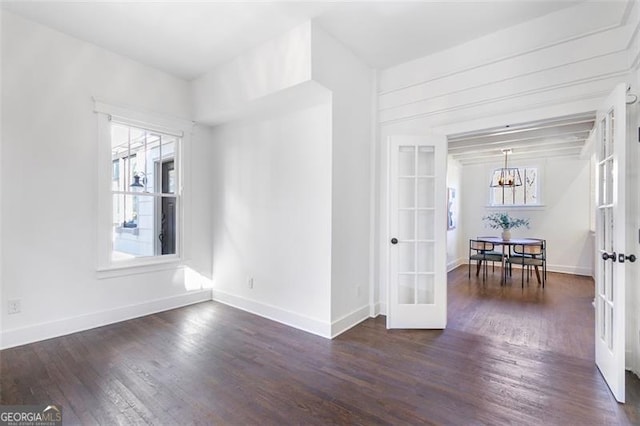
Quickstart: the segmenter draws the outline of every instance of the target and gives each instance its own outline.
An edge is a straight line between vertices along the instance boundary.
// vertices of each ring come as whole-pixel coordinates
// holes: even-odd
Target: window
[[[493,206],[507,206],[540,205],[539,180],[539,169],[536,167],[521,167],[519,170],[522,182],[522,186],[508,187],[490,187],[490,204]],[[494,174],[495,170],[500,170],[498,169],[491,170],[491,178]]]
[[[169,255],[176,255],[176,229],[178,195],[175,191],[176,161],[176,153],[180,139],[175,136],[118,122],[112,120],[110,127],[112,160],[113,167],[112,190],[113,219],[112,224],[112,260]]]
[[[184,120],[148,115],[96,101],[95,105],[99,124],[99,181],[98,202],[99,252],[98,271],[118,269],[126,273],[126,268],[142,266],[151,268],[158,263],[175,262],[181,260],[182,209],[183,173],[183,146],[186,132],[193,124]]]

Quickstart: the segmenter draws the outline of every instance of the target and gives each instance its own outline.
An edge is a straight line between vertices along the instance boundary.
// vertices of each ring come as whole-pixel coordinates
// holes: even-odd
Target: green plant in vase
[[[513,218],[507,213],[493,213],[483,217],[483,219],[491,229],[502,229],[502,240],[510,240],[511,236],[510,230],[516,228],[521,227],[525,227],[529,228],[529,219]]]

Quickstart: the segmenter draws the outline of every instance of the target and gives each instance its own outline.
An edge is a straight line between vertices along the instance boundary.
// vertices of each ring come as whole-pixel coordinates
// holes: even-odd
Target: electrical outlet
[[[251,289],[253,289],[254,285],[254,278],[250,277],[250,279],[249,277],[247,281],[248,283],[248,287]]]
[[[8,314],[16,314],[21,312],[21,300],[19,299],[14,299],[12,300],[8,300]]]

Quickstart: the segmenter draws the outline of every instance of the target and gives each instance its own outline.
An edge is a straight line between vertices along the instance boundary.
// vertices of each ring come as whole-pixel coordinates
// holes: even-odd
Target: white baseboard
[[[459,258],[447,264],[447,272],[450,272],[456,268],[464,264],[466,264],[466,259],[462,258]]]
[[[370,305],[366,305],[348,314],[337,320],[332,322],[331,327],[331,337],[333,338],[355,326],[367,319],[370,318]]]
[[[371,316],[373,318],[377,317],[377,316],[382,314],[384,315],[381,311],[381,302],[376,302],[378,303],[374,303],[373,308],[373,312]]]
[[[215,301],[249,312],[280,323],[314,334],[329,339],[331,338],[332,324],[316,319],[312,318],[271,305],[230,294],[220,290],[213,289],[212,297]]]
[[[591,278],[593,272],[591,268],[585,267],[574,266],[564,265],[559,265],[547,264],[547,268],[548,272],[554,272],[585,276],[590,276]],[[517,264],[513,264],[513,268],[518,269],[521,267]],[[464,264],[468,263],[465,259]]]
[[[212,293],[210,289],[206,289],[149,301],[142,303],[93,313],[39,324],[2,331],[0,335],[0,349],[4,349],[44,340],[119,322],[200,302],[212,300]]]
[[[591,268],[585,267],[572,266],[564,265],[556,265],[548,264],[546,269],[550,272],[554,272],[570,274],[576,275],[587,276],[592,276],[593,272]]]
[[[378,315],[387,315],[387,308],[386,303],[382,302],[380,302],[376,304],[377,310]]]

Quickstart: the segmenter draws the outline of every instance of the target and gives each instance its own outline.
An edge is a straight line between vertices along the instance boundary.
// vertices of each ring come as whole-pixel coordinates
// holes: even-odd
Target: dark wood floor
[[[501,288],[497,272],[485,283],[474,277],[468,281],[465,266],[449,274],[449,325],[445,331],[386,330],[384,317],[372,318],[331,341],[213,302],[203,303],[0,352],[0,404],[37,404],[54,402],[62,405],[65,424],[274,424],[470,424],[593,425],[640,424],[640,383],[634,376],[628,375],[628,405],[616,404],[593,363],[593,283],[590,279],[551,273],[545,291],[533,283],[523,290],[517,282]]]

